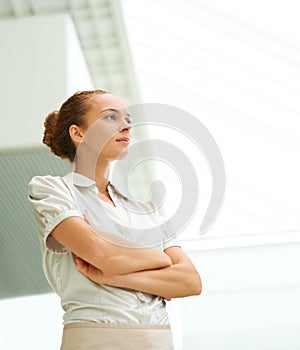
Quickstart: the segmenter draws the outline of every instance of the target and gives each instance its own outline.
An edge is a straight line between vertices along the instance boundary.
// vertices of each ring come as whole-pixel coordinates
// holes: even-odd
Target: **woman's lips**
[[[126,137],[121,137],[123,138],[116,139],[116,142],[121,142],[122,143],[129,144],[130,140],[130,139]]]

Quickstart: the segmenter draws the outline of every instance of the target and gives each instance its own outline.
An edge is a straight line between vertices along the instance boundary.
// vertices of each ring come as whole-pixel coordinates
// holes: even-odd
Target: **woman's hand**
[[[114,286],[113,285],[118,275],[114,275],[106,273],[90,264],[82,259],[78,257],[75,257],[75,261],[78,271],[94,282],[98,284],[102,284]]]

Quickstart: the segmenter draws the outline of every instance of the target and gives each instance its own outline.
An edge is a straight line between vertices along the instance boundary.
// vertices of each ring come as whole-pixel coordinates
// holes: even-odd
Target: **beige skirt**
[[[87,322],[76,323],[68,324],[64,326],[61,349],[62,350],[135,350],[139,349],[146,350],[173,350],[172,336],[170,328],[168,325],[154,325],[154,326],[118,324],[97,323]]]

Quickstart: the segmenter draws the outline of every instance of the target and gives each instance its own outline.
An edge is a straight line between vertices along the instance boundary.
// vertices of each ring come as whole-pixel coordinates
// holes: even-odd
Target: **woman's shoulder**
[[[47,175],[37,175],[33,177],[32,177],[30,181],[29,180],[29,185],[47,184],[55,184],[60,183],[63,181],[63,177],[59,176]]]
[[[37,175],[33,177],[32,177],[28,184],[29,193],[37,191],[42,189],[48,191],[46,190],[57,189],[61,189],[66,188],[65,180],[63,176],[43,175]]]

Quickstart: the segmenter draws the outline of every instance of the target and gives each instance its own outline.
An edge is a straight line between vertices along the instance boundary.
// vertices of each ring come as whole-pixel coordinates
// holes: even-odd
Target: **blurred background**
[[[193,219],[179,236],[182,246],[194,262],[202,277],[204,290],[201,296],[175,300],[168,304],[176,350],[296,350],[300,349],[300,169],[299,165],[300,131],[300,40],[299,3],[295,0],[278,1],[196,0],[0,0],[0,115],[2,132],[0,142],[0,348],[5,350],[26,349],[59,349],[62,329],[62,314],[57,296],[52,293],[42,273],[40,248],[33,216],[27,197],[27,184],[33,175],[63,175],[70,171],[70,165],[53,156],[41,143],[44,117],[51,111],[59,108],[62,101],[78,90],[98,88],[108,90],[119,96],[129,105],[148,102],[167,104],[180,108],[196,117],[207,127],[221,150],[226,169],[226,194],[221,212],[213,226],[203,235],[197,234],[209,200],[212,186],[209,169],[203,156],[187,136],[158,126],[137,129],[134,134],[135,141],[154,137],[164,139],[185,152],[194,165],[200,186],[199,205]],[[170,216],[180,201],[180,178],[163,162],[157,161],[134,174],[135,196],[144,199],[143,189],[156,177],[165,184],[167,195],[163,210]]]

